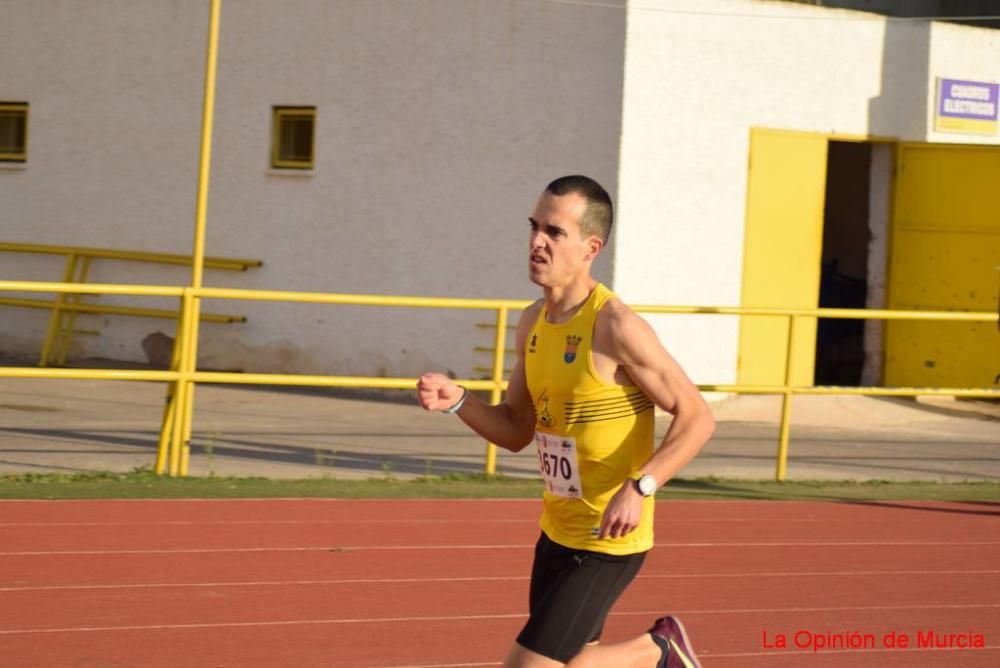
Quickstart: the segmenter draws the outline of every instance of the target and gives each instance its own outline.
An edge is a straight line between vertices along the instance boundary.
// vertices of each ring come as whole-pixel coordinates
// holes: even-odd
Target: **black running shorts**
[[[553,542],[543,532],[536,545],[530,586],[529,603],[530,618],[517,638],[518,644],[543,656],[566,663],[580,652],[586,644],[598,640],[611,607],[638,572],[645,558],[646,552],[621,556],[568,548]]]

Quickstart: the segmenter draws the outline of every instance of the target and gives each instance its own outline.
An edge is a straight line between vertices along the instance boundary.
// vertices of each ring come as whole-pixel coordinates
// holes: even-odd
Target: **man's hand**
[[[460,400],[463,394],[463,388],[456,384],[448,377],[439,373],[425,373],[419,379],[417,385],[419,403],[427,411],[439,411],[448,409]]]
[[[627,535],[636,529],[640,521],[643,504],[643,498],[636,488],[631,479],[626,479],[619,490],[613,496],[604,512],[599,532],[599,538],[619,538]]]

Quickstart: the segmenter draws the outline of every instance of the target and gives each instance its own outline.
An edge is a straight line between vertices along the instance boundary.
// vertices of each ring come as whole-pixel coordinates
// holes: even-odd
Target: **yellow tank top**
[[[549,324],[544,306],[528,336],[525,357],[526,380],[536,411],[536,441],[540,471],[545,482],[541,528],[553,541],[567,547],[620,555],[646,551],[653,546],[653,498],[645,498],[640,526],[629,535],[616,539],[599,539],[597,535],[603,513],[612,496],[653,453],[654,403],[636,386],[623,386],[601,380],[594,367],[591,348],[596,317],[602,306],[615,294],[599,283],[585,303],[567,323]]]

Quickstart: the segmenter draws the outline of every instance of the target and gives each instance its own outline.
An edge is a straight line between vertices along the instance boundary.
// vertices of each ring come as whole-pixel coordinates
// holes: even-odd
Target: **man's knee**
[[[515,642],[503,664],[503,668],[560,668],[566,664],[562,663],[544,656],[534,651],[528,649]]]

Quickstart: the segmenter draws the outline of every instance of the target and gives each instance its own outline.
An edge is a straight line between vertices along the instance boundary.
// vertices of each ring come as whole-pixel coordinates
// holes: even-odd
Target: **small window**
[[[27,158],[28,112],[28,103],[22,103],[0,102],[0,162],[25,162]]]
[[[297,169],[312,169],[314,165],[314,138],[316,114],[316,107],[273,107],[272,155],[271,164],[273,168]]]

